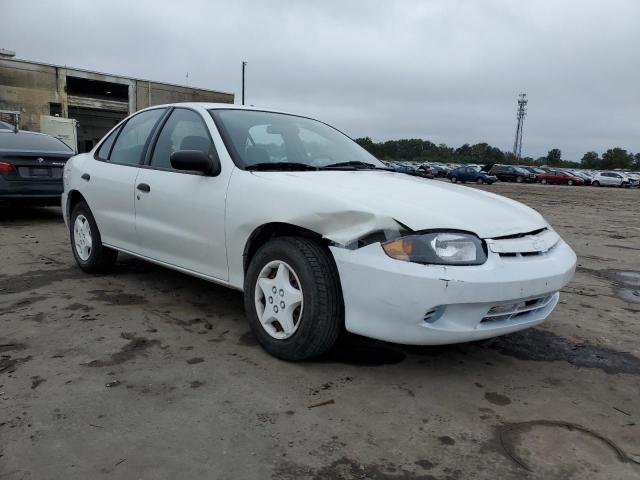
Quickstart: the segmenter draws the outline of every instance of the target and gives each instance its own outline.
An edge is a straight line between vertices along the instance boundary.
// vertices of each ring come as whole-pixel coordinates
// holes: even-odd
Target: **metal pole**
[[[248,62],[244,61],[242,63],[242,105],[245,105],[245,70],[247,63]]]

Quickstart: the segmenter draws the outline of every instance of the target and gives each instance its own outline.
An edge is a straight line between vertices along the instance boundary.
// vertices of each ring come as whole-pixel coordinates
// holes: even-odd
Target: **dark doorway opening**
[[[94,80],[68,76],[66,77],[67,87],[67,93],[70,95],[106,100],[115,100],[128,102],[128,85],[98,80]]]
[[[77,132],[78,138],[78,153],[83,153],[91,150],[99,140],[121,120],[127,116],[127,113],[70,106],[69,109],[69,118],[75,118],[78,122]]]

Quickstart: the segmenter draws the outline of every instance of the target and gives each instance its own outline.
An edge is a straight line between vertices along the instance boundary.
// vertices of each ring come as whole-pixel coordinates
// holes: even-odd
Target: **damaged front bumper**
[[[353,333],[382,340],[405,344],[426,345],[446,344],[478,340],[509,333],[539,324],[551,313],[558,301],[560,289],[570,281],[575,270],[576,255],[564,241],[558,240],[552,249],[534,256],[506,256],[490,249],[486,263],[478,266],[456,266],[424,265],[400,261],[388,257],[377,243],[353,250],[336,246],[330,247],[338,268],[344,297],[346,329]]]

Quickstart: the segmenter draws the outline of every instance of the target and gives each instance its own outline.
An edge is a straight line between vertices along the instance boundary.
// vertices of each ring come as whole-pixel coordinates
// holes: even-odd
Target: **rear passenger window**
[[[112,132],[102,144],[98,150],[97,157],[102,160],[108,160],[110,151],[115,139],[117,135],[120,130],[120,127]]]
[[[216,155],[214,146],[209,134],[206,126],[200,115],[194,111],[182,108],[178,108],[173,111],[164,125],[160,134],[156,142],[151,160],[151,165],[155,167],[162,168],[171,169],[170,157],[174,152],[182,150],[198,150],[203,152],[212,158]]]
[[[114,145],[109,159],[111,162],[127,164],[139,164],[143,150],[149,136],[157,122],[164,113],[166,109],[153,109],[138,114],[129,119],[123,128]]]

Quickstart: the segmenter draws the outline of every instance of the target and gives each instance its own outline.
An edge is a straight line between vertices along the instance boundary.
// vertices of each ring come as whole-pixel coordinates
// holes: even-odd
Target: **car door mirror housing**
[[[170,157],[171,166],[177,170],[192,171],[199,172],[205,175],[212,176],[217,176],[221,170],[220,160],[216,157],[212,158],[200,150],[181,150],[173,153]]]

